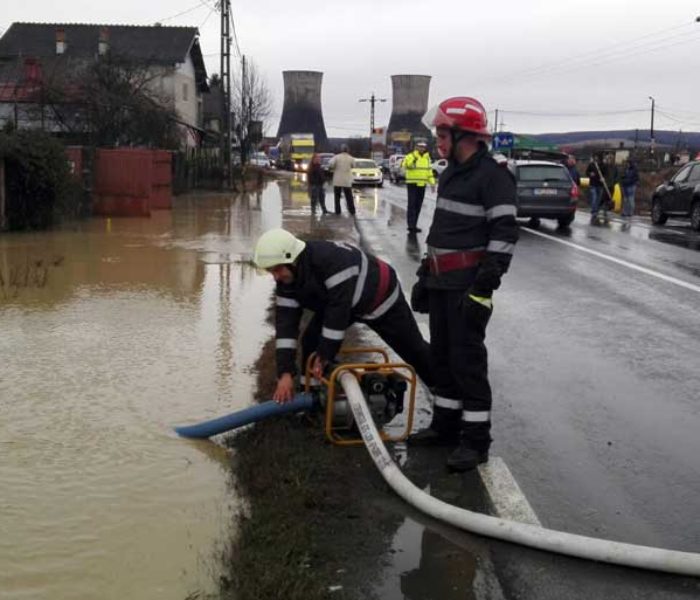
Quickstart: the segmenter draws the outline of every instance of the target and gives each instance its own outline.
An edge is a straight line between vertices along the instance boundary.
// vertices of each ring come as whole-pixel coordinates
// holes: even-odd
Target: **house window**
[[[183,101],[188,101],[188,85],[187,83],[183,83],[182,90],[182,95]]]

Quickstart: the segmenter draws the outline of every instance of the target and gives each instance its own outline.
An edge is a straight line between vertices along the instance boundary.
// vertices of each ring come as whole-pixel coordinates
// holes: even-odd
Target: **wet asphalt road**
[[[700,552],[700,239],[684,221],[671,222],[665,227],[654,227],[638,216],[629,227],[616,217],[607,226],[591,227],[582,211],[569,231],[556,231],[554,222],[545,221],[536,233],[523,226],[512,266],[495,298],[495,311],[488,330],[491,381],[494,393],[494,454],[503,457],[544,527],[637,544]],[[602,565],[556,556],[490,541],[486,560],[495,568],[502,589],[474,597],[542,598],[700,598],[699,580]],[[395,265],[405,289],[410,290],[434,208],[434,196],[428,192],[419,223],[423,230],[414,241],[407,237],[405,225],[406,188],[386,184],[382,190],[363,190],[356,226],[363,244]]]

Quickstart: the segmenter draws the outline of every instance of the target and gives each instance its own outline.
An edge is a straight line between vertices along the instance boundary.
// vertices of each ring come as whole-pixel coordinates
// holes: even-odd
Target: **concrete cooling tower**
[[[408,131],[412,136],[425,137],[430,137],[430,132],[423,124],[421,120],[428,108],[429,90],[431,77],[423,75],[392,75],[393,101],[392,111],[387,132],[388,136],[395,132]]]
[[[313,133],[317,149],[323,149],[327,147],[328,141],[322,114],[321,97],[321,89],[323,73],[314,71],[283,71],[284,85],[284,104],[277,137],[293,133]]]

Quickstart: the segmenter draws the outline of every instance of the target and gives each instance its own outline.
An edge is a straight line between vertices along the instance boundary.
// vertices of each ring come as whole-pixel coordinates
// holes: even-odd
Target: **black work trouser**
[[[381,317],[371,320],[359,320],[378,334],[382,340],[398,354],[402,360],[414,368],[418,376],[428,386],[432,386],[434,377],[431,367],[431,357],[430,346],[424,339],[419,329],[412,312],[402,292],[392,307]],[[305,368],[309,355],[317,349],[321,334],[324,316],[322,311],[317,311],[310,320],[302,336],[302,368],[301,373],[305,373]]]
[[[354,215],[355,213],[355,208],[353,196],[352,189],[351,187],[344,187],[334,186],[334,191],[335,213],[337,215],[341,214],[340,200],[341,198],[341,191],[344,193],[347,207],[349,214]]]
[[[326,207],[325,200],[325,189],[324,184],[313,184],[310,186],[309,191],[311,202],[311,206],[312,214],[316,213],[317,206],[320,206],[323,214],[328,212]]]
[[[417,226],[419,216],[424,199],[426,190],[425,186],[420,186],[413,184],[407,184],[407,223],[408,229],[415,229]]]
[[[487,450],[490,444],[491,411],[492,397],[488,376],[487,351],[484,343],[486,326],[490,318],[490,310],[479,305],[476,310],[465,310],[466,290],[429,290],[429,301],[431,348],[435,379],[435,401],[432,427],[444,434],[460,432],[464,441],[477,450]]]

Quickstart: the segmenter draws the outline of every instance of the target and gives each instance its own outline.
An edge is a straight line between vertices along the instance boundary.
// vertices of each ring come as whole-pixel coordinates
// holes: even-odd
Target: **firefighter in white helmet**
[[[299,372],[296,361],[300,324],[303,308],[314,312],[301,338],[303,366],[312,352],[318,353],[313,368],[315,378],[320,378],[326,365],[334,360],[342,344],[347,329],[353,322],[362,322],[369,326],[406,362],[412,365],[427,385],[431,385],[430,348],[421,335],[412,312],[403,294],[394,269],[383,261],[349,244],[329,241],[302,241],[284,229],[274,229],[264,233],[257,242],[253,260],[257,267],[268,271],[276,280],[276,354],[278,382],[272,399],[278,402],[286,402],[292,399],[294,392],[294,378]]]

